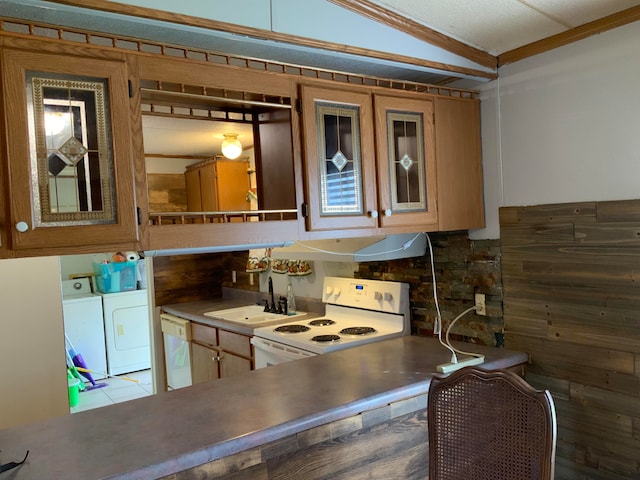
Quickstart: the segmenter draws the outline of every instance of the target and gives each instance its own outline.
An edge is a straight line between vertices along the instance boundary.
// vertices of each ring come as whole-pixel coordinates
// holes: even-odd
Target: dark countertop
[[[57,418],[34,424],[0,431],[0,447],[3,463],[20,460],[29,449],[29,458],[25,464],[5,475],[10,480],[47,479],[87,480],[110,478],[149,479],[167,475],[330,422],[403,399],[426,393],[436,365],[450,361],[450,354],[433,338],[411,336],[382,341],[249,372],[243,375],[218,380],[127,402]],[[486,354],[485,368],[503,368],[527,362],[526,353],[462,344],[461,349]]]

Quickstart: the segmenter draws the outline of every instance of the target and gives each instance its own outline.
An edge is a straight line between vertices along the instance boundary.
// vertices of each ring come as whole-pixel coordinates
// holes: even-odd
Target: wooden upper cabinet
[[[433,102],[430,98],[426,99],[405,98],[375,94],[374,99],[377,154],[378,165],[379,215],[381,227],[393,227],[413,225],[425,228],[436,226],[438,217],[437,208],[435,141],[433,121],[434,111]]]
[[[123,61],[88,58],[6,49],[2,53],[2,87],[4,95],[7,157],[10,248],[19,249],[101,245],[130,244],[137,240],[132,153],[130,138],[130,114],[126,65]]]
[[[478,100],[438,97],[435,100],[435,125],[437,169],[438,217],[439,231],[449,231],[485,227],[484,209],[480,120],[480,104]]]
[[[338,230],[377,227],[377,208],[372,103],[369,92],[346,91],[310,86],[301,86],[305,163],[307,179],[307,197],[308,207],[307,230]]]
[[[187,209],[191,212],[200,212],[222,211],[229,212],[250,210],[251,206],[248,196],[250,190],[249,161],[245,159],[229,160],[218,158],[214,158],[187,167],[185,174],[187,193]]]

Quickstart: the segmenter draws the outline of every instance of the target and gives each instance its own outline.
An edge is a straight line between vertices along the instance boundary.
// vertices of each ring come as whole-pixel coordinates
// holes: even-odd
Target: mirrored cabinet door
[[[308,229],[313,230],[377,227],[377,210],[374,150],[372,124],[371,97],[365,93],[346,92],[306,86],[302,90],[302,112],[305,142],[305,160],[308,178],[309,206]]]
[[[133,196],[133,172],[130,143],[128,90],[125,63],[116,61],[100,60],[10,50],[3,51],[3,85],[7,104],[5,121],[7,125],[12,241],[11,249],[109,244],[135,241],[137,237]]]
[[[376,115],[376,128],[380,206],[380,221],[382,226],[424,225],[426,229],[437,224],[435,148],[433,117],[433,102],[429,99],[416,99],[376,95],[374,99]]]

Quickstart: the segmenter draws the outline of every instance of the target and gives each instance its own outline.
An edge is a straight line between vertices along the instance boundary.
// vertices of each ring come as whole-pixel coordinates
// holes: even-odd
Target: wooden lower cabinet
[[[241,374],[249,371],[254,368],[253,350],[249,336],[225,330],[196,323],[192,323],[192,383],[196,384]]]
[[[220,378],[219,365],[220,353],[218,349],[201,345],[197,343],[192,343],[192,383],[195,384],[208,382]]]

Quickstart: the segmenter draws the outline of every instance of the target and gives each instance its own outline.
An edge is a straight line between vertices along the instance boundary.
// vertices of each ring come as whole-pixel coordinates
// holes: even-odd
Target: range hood
[[[296,241],[291,245],[272,249],[271,258],[280,259],[343,262],[361,262],[390,260],[424,255],[426,251],[426,237],[423,233],[400,234],[366,237],[302,241]]]

